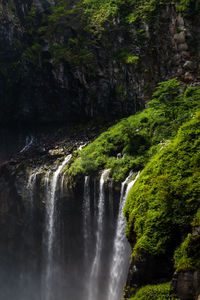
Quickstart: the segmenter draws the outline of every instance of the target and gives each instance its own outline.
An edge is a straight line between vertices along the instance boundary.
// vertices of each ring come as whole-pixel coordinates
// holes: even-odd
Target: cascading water
[[[113,254],[110,272],[110,276],[108,292],[108,300],[116,300],[120,299],[121,281],[122,283],[124,273],[126,257],[127,247],[127,242],[125,236],[125,227],[126,225],[123,213],[124,206],[129,192],[137,180],[139,176],[140,173],[138,173],[135,178],[134,180],[129,183],[130,179],[133,175],[131,173],[128,178],[122,183],[121,188],[120,204],[117,222],[116,233],[114,241],[114,245]],[[125,191],[125,187],[127,184],[126,193]],[[122,290],[121,293],[122,295]]]
[[[56,189],[59,176],[60,173],[64,167],[69,161],[71,158],[71,154],[64,159],[64,160],[61,165],[59,165],[57,169],[53,174],[50,186],[49,185],[50,193],[49,190],[47,194],[46,205],[46,235],[47,233],[46,242],[47,251],[46,256],[46,262],[45,283],[45,295],[44,300],[48,300],[52,299],[51,292],[51,282],[53,274],[53,247],[55,239],[55,227],[56,211],[55,207],[56,201]],[[48,177],[46,179],[46,185],[48,181],[49,183]]]
[[[90,177],[88,176],[85,177],[84,189],[84,193],[83,210],[83,225],[84,251],[85,260],[86,264],[88,261],[88,257],[89,253],[88,254],[91,237],[91,218],[90,195]]]
[[[34,137],[32,136],[27,136],[26,139],[26,144],[20,152],[21,153],[25,152],[26,151],[30,148],[34,141]]]
[[[94,259],[92,265],[90,277],[89,282],[89,293],[88,300],[92,300],[97,299],[98,281],[98,276],[100,268],[101,260],[100,262],[101,256],[103,237],[103,224],[105,197],[104,185],[105,181],[109,174],[110,170],[109,168],[108,170],[104,170],[102,174],[100,179],[99,192],[98,212],[97,221],[96,245],[95,250],[95,254]]]
[[[26,190],[30,198],[30,205],[32,211],[34,204],[34,196],[35,188],[36,180],[38,172],[38,171],[36,168],[29,177],[28,182],[26,188]]]
[[[63,174],[61,179],[61,183],[60,187],[61,195],[63,195],[64,190],[64,186],[65,174]]]
[[[26,224],[22,237],[27,243],[31,250],[20,272],[20,288],[16,300],[75,300],[79,299],[88,300],[119,300],[122,294],[122,287],[126,279],[127,264],[129,257],[128,243],[124,237],[123,208],[128,191],[133,183],[128,184],[133,174],[121,185],[121,198],[119,189],[109,177],[109,170],[103,171],[100,181],[96,178],[86,176],[84,183],[84,193],[82,193],[82,186],[78,185],[73,189],[66,189],[67,178],[66,174],[62,174],[62,170],[72,156],[68,155],[55,169],[47,169],[47,165],[39,166],[31,171],[25,187],[25,192],[27,209]],[[9,300],[14,300],[15,298],[8,297]]]
[[[110,179],[109,186],[109,205],[110,215],[113,220],[114,214],[114,210],[113,195],[113,181],[114,180]]]

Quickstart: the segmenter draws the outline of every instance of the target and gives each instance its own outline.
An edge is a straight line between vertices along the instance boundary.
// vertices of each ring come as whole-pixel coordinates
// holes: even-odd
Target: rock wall
[[[47,19],[51,12],[49,6],[54,7],[54,1],[29,1],[25,4],[16,0],[8,2],[1,0],[0,53],[0,103],[1,107],[0,122],[22,121],[31,122],[68,122],[96,118],[115,118],[129,115],[143,108],[146,101],[152,93],[156,83],[177,76],[188,84],[194,84],[198,81],[199,63],[199,19],[197,14],[192,17],[182,16],[177,12],[175,5],[167,5],[161,10],[150,23],[143,19],[137,27],[132,24],[124,27],[122,18],[120,15],[112,21],[103,33],[101,38],[97,37],[90,33],[81,32],[81,24],[71,16],[62,25],[63,19],[56,21],[61,28],[50,37],[42,36],[38,32],[49,26]],[[87,61],[77,62],[76,55],[72,64],[69,52],[63,55],[68,56],[55,61],[56,50],[55,45],[59,47],[64,44],[70,49],[70,43],[78,38],[83,34],[83,50],[93,54],[94,65],[90,68],[90,58],[83,55],[82,59]],[[124,58],[125,49],[139,61],[132,62]],[[78,45],[78,58],[82,55],[81,49]],[[72,55],[77,51],[72,48]]]

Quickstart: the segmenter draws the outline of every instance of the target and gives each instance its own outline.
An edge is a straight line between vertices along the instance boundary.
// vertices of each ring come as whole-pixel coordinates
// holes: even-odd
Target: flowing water
[[[84,189],[84,193],[83,210],[83,227],[84,245],[84,250],[85,262],[89,261],[88,260],[89,255],[89,251],[91,236],[91,209],[90,186],[90,177],[88,176],[85,177]]]
[[[47,232],[46,243],[47,247],[46,251],[46,264],[45,285],[45,300],[49,300],[52,299],[53,295],[51,287],[53,278],[53,250],[56,234],[55,230],[56,214],[56,190],[59,177],[60,174],[65,165],[68,163],[71,158],[71,155],[68,155],[64,160],[61,165],[59,165],[57,169],[54,173],[52,177],[51,183],[49,187],[50,192],[49,194],[49,190],[47,194],[46,215],[46,234]]]
[[[1,263],[0,278],[0,299],[5,300],[75,300],[79,299],[86,300],[121,300],[123,287],[126,281],[130,254],[130,248],[124,234],[125,228],[125,221],[123,217],[123,210],[128,192],[138,178],[139,174],[133,179],[133,173],[121,184],[121,191],[109,177],[109,170],[104,170],[99,179],[91,176],[86,176],[82,185],[78,186],[77,192],[73,193],[67,187],[67,177],[62,171],[71,158],[70,154],[54,168],[38,167],[32,170],[25,186],[27,200],[26,206],[28,213],[24,215],[25,222],[15,247],[15,252],[9,257],[16,257],[12,261],[8,256],[8,263],[4,258],[4,264]],[[22,149],[30,144],[31,138],[27,142]],[[5,282],[4,278],[9,277],[10,281]],[[3,251],[2,256],[6,257]]]
[[[133,181],[129,182],[129,181],[132,176],[132,173],[122,184],[121,190],[120,203],[118,217],[117,221],[116,232],[114,241],[114,245],[112,261],[110,272],[110,276],[108,294],[108,300],[114,300],[118,299],[118,298],[121,292],[121,297],[122,295],[121,287],[120,283],[124,275],[124,272],[126,268],[127,262],[126,258],[127,248],[127,242],[125,236],[125,231],[126,223],[123,215],[123,211],[126,200],[129,192],[137,180],[139,176],[139,172]],[[127,184],[126,190],[125,192],[125,187]]]
[[[110,171],[111,170],[104,170],[101,176],[99,190],[98,214],[97,219],[97,226],[96,239],[95,254],[94,259],[92,265],[89,284],[89,295],[88,299],[90,300],[97,299],[98,280],[99,270],[100,270],[101,254],[103,239],[103,221],[104,213],[105,197],[104,184],[107,177]]]
[[[26,187],[27,192],[30,197],[30,206],[32,210],[34,206],[34,198],[35,190],[36,186],[35,188],[36,183],[37,173],[38,170],[36,168],[31,174],[28,180],[28,183]]]

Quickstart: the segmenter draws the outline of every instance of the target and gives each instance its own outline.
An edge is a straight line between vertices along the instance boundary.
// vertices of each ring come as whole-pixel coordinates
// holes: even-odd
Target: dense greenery
[[[133,230],[137,236],[137,240],[134,246],[133,255],[136,255],[141,252],[147,252],[153,255],[164,254],[174,246],[176,238],[180,236],[180,240],[176,239],[176,243],[178,243],[187,236],[188,231],[192,229],[192,224],[200,204],[200,189],[198,180],[200,173],[199,163],[200,157],[200,116],[199,114],[181,127],[176,138],[168,146],[155,156],[145,168],[130,194],[125,209],[125,213],[128,223],[127,234],[130,240]],[[183,245],[176,255],[177,259],[177,265],[187,266],[187,263],[181,264],[182,258],[180,252],[185,256],[185,250],[192,242],[190,236],[190,241]],[[193,263],[195,268],[200,262],[194,258]]]
[[[80,152],[80,159],[76,160],[70,169],[70,175],[75,176],[81,174],[85,175],[94,173],[103,168],[111,168],[111,175],[115,181],[123,180],[130,170],[133,169],[136,171],[142,169],[149,159],[169,142],[176,134],[178,129],[183,122],[189,120],[199,106],[200,87],[192,87],[187,89],[183,95],[184,87],[175,79],[159,84],[153,96],[153,100],[148,103],[146,109],[139,113],[123,120],[104,133],[97,139]],[[116,154],[121,153],[121,156]]]
[[[127,220],[127,236],[132,246],[132,259],[145,255],[149,255],[157,257],[166,255],[174,260],[174,269],[179,270],[191,270],[200,268],[199,254],[200,250],[200,244],[199,233],[194,231],[200,224],[200,188],[199,184],[200,172],[200,112],[200,86],[185,88],[176,78],[158,85],[153,95],[153,99],[148,103],[145,110],[119,122],[86,147],[80,153],[76,152],[73,158],[74,161],[69,170],[70,177],[95,173],[104,168],[110,168],[112,177],[116,181],[123,180],[130,170],[137,171],[143,169],[137,181],[129,194],[124,213]],[[169,293],[169,284],[153,286],[146,286],[140,289],[132,299],[174,299]]]
[[[138,290],[134,297],[128,300],[170,300],[177,299],[170,295],[170,283],[164,283],[166,284],[152,285],[148,285]]]
[[[168,36],[170,21],[168,13],[177,10],[176,19],[179,13],[186,15],[185,24],[199,11],[199,0],[169,0],[165,1],[157,0],[101,0],[97,1],[89,0],[60,0],[48,5],[46,0],[39,3],[30,1],[25,5],[26,10],[16,1],[11,0],[8,5],[3,7],[2,14],[6,7],[9,16],[13,15],[11,24],[8,19],[6,23],[16,30],[12,43],[8,42],[9,47],[8,58],[3,58],[1,62],[1,73],[5,81],[5,91],[3,90],[6,99],[10,101],[17,95],[19,99],[12,105],[20,107],[21,99],[35,109],[37,115],[39,110],[33,107],[40,106],[32,97],[44,99],[46,95],[45,102],[53,106],[60,105],[64,97],[66,111],[69,103],[68,97],[72,97],[77,104],[78,110],[72,107],[75,112],[83,111],[88,118],[106,112],[108,116],[126,116],[144,106],[145,100],[151,96],[157,82],[165,79],[174,74],[173,61],[175,53],[172,46],[171,32]],[[198,71],[198,59],[193,58],[198,52],[198,42],[194,41],[195,47],[188,45],[192,49],[191,58],[194,62],[194,68],[191,73],[195,76]],[[183,29],[177,21],[174,25],[174,35]],[[192,33],[187,39],[189,43],[193,43],[192,37],[196,35]],[[20,97],[23,93],[28,94],[31,89],[31,97]],[[168,50],[165,57],[165,45]],[[186,74],[182,73],[183,81]],[[88,107],[84,107],[87,100]],[[110,104],[114,102],[113,109]],[[162,42],[166,38],[166,44]],[[84,95],[82,101],[80,95]]]
[[[189,233],[181,245],[175,252],[174,258],[175,260],[175,266],[177,270],[187,270],[199,269],[200,267],[200,261],[199,257],[200,249],[200,235],[195,233],[194,237],[191,233]],[[198,218],[198,224],[200,224],[200,218]]]
[[[44,39],[48,44],[48,49],[54,61],[55,65],[61,62],[66,62],[70,64],[72,68],[86,69],[90,73],[94,75],[98,59],[96,52],[102,43],[107,49],[106,55],[112,59],[117,59],[122,63],[131,63],[135,64],[139,58],[132,50],[130,43],[132,34],[132,28],[131,23],[135,26],[138,46],[141,47],[147,37],[143,25],[145,21],[150,26],[154,24],[155,19],[161,15],[161,11],[168,5],[174,5],[177,11],[190,16],[199,11],[200,0],[169,0],[165,1],[157,0],[142,0],[138,1],[134,0],[101,0],[97,1],[89,0],[81,0],[76,3],[72,0],[61,0],[54,6],[49,7],[43,15],[38,15],[35,8],[31,9],[26,19],[26,26],[27,44],[23,54],[30,62],[35,63],[39,66],[39,62],[42,48],[44,45]],[[111,36],[118,34],[119,29],[123,34],[125,41],[123,50],[122,48],[123,56],[118,52],[109,41]],[[34,32],[34,39],[31,38]],[[112,25],[117,23],[117,27]]]

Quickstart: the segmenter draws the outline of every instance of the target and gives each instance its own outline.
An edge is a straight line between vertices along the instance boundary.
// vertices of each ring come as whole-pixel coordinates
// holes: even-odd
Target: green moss
[[[186,270],[199,269],[200,267],[200,260],[199,256],[200,250],[200,236],[198,233],[193,235],[189,233],[183,242],[180,246],[175,252],[174,258],[175,260],[175,266],[177,270],[177,271],[182,270]]]
[[[180,0],[177,6],[177,11],[187,16],[192,16],[199,11],[200,5],[200,1],[198,0]]]
[[[72,165],[69,171],[71,176],[84,175],[97,172],[101,169],[106,168],[111,168],[111,175],[115,181],[123,180],[131,169],[138,170],[143,168],[147,162],[157,151],[166,146],[166,143],[176,135],[178,129],[183,122],[191,118],[192,115],[199,106],[199,92],[200,88],[191,89],[187,89],[184,95],[182,93],[184,87],[175,79],[162,83],[160,83],[154,94],[154,99],[148,103],[148,108],[141,112],[128,118],[122,120],[117,124],[110,128],[92,143],[82,150],[79,158]],[[121,152],[121,157],[116,155]]]
[[[148,285],[143,287],[138,290],[133,298],[129,299],[130,300],[168,300],[179,299],[174,297],[170,295],[170,283],[163,283],[165,284],[153,285]]]
[[[177,137],[159,153],[154,156],[145,168],[137,182],[130,193],[125,208],[125,214],[128,222],[127,235],[131,241],[131,236],[134,231],[137,237],[136,242],[133,246],[133,256],[140,252],[146,252],[155,255],[164,254],[171,250],[175,246],[175,242],[176,237],[183,238],[192,227],[192,222],[195,217],[200,204],[200,189],[199,182],[200,170],[199,166],[200,156],[200,119],[198,115],[182,126],[179,130]]]
[[[127,55],[126,59],[126,63],[128,64],[132,64],[137,65],[139,58],[139,57],[132,55]]]

